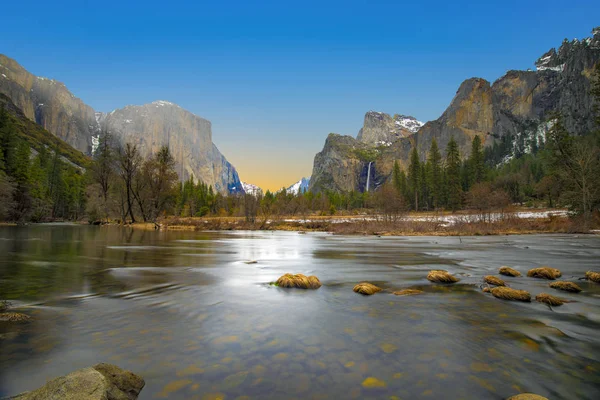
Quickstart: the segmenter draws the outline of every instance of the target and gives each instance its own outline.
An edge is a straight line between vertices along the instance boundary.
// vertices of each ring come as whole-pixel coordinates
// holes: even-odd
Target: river
[[[67,225],[41,225],[25,227],[0,227],[0,299],[6,299],[34,318],[28,323],[0,323],[0,397],[38,388],[47,380],[99,362],[110,362],[142,375],[147,383],[139,399],[283,399],[456,398],[501,399],[525,390],[554,399],[600,399],[600,284],[577,280],[589,269],[600,270],[600,238],[596,236],[546,235],[471,237],[411,237],[337,236],[323,233],[267,232],[159,232],[110,227]],[[494,274],[504,264],[523,272],[542,264],[561,269],[564,279],[578,282],[584,292],[571,294],[550,289],[547,281],[524,277],[506,279],[511,287],[556,295],[574,301],[554,309],[536,302],[521,303],[498,300],[480,290],[483,275]],[[268,284],[287,272],[317,275],[324,285],[316,291],[282,289]],[[419,288],[426,292],[416,296],[397,296],[385,291],[366,298],[351,291],[356,283],[366,280],[388,289]],[[425,278],[429,269],[447,269],[462,280],[450,286],[429,283]]]

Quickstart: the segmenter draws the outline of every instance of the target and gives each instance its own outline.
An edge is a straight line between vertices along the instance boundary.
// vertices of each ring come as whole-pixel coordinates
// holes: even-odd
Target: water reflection
[[[140,373],[148,383],[140,398],[201,399],[219,395],[233,399],[243,395],[262,399],[301,398],[502,398],[521,391],[532,391],[554,399],[597,399],[600,392],[600,311],[600,286],[581,281],[584,293],[559,295],[577,301],[552,310],[543,305],[503,302],[482,294],[477,286],[484,275],[495,272],[500,265],[510,265],[522,271],[545,264],[562,269],[564,278],[578,277],[594,266],[600,254],[600,241],[594,237],[543,236],[472,238],[401,238],[343,237],[320,234],[257,232],[204,233],[135,231],[128,229],[70,226],[0,228],[0,296],[31,307],[25,310],[36,318],[28,325],[0,325],[0,395],[13,394],[43,384],[47,379],[105,360]],[[316,274],[325,285],[317,291],[284,290],[267,285],[285,272]],[[425,295],[400,297],[385,293],[365,298],[352,292],[353,284],[366,279],[388,288],[419,287]],[[462,282],[451,287],[430,284],[425,278],[427,269],[444,268],[458,275]],[[537,293],[549,290],[545,281],[522,278],[508,278],[512,287]]]

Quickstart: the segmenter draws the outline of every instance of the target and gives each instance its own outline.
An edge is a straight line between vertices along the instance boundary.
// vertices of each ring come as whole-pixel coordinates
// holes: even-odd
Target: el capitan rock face
[[[492,84],[481,78],[469,78],[461,84],[449,106],[437,120],[428,122],[411,135],[390,135],[392,118],[386,114],[369,112],[365,117],[365,123],[356,139],[344,136],[344,146],[333,147],[329,136],[322,152],[315,156],[311,186],[312,190],[365,191],[361,181],[364,171],[356,165],[356,153],[352,148],[361,145],[367,148],[362,150],[373,153],[371,169],[375,169],[375,182],[383,182],[390,177],[395,160],[406,169],[412,147],[416,146],[422,160],[426,160],[426,155],[434,137],[443,154],[451,137],[455,138],[464,157],[469,155],[471,142],[474,136],[479,135],[486,145],[492,145],[495,141],[508,140],[512,147],[506,157],[528,152],[545,140],[545,135],[552,126],[552,116],[558,111],[564,118],[564,125],[575,136],[594,130],[593,103],[590,93],[592,73],[595,67],[600,61],[600,29],[596,28],[592,32],[594,36],[583,40],[564,41],[558,50],[551,49],[536,61],[536,71],[509,71]]]
[[[229,163],[212,142],[212,134],[210,121],[197,116],[173,103],[165,101],[157,101],[141,106],[127,106],[98,117],[102,127],[117,137],[121,143],[131,142],[139,146],[142,156],[146,157],[156,152],[164,145],[168,145],[177,165],[177,171],[181,179],[186,180],[193,176],[195,181],[200,180],[222,193],[243,191],[237,172],[233,166]]]
[[[159,101],[141,106],[127,106],[107,114],[95,111],[76,97],[61,82],[35,76],[27,71],[15,61],[0,54],[0,94],[6,95],[25,116],[86,155],[91,155],[98,143],[102,129],[108,129],[122,144],[129,142],[138,144],[141,153],[144,157],[155,152],[163,145],[168,144],[177,164],[177,170],[182,180],[193,176],[196,181],[201,180],[221,193],[244,192],[236,170],[219,151],[212,141],[211,123],[172,103]]]

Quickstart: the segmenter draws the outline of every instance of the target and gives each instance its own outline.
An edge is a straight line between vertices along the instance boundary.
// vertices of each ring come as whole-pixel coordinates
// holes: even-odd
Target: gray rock
[[[17,400],[133,400],[137,398],[145,384],[143,378],[130,372],[113,365],[101,363],[94,366],[82,369],[61,377],[53,379],[37,390],[20,394],[9,398]]]

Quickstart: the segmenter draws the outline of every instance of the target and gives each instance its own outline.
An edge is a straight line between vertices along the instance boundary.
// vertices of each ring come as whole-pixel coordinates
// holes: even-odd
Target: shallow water
[[[481,278],[506,264],[523,272],[545,264],[561,269],[565,280],[575,280],[591,269],[600,269],[600,237],[549,235],[477,237],[353,237],[283,232],[148,232],[116,227],[60,226],[0,227],[0,298],[12,299],[14,304],[35,318],[25,325],[0,322],[0,397],[39,387],[48,379],[100,362],[111,362],[142,375],[147,382],[140,399],[168,398],[173,399],[237,398],[243,395],[258,399],[307,398],[502,398],[524,391],[537,393],[553,399],[600,399],[600,285],[577,280],[584,291],[575,295],[548,289],[548,282],[525,277],[504,279],[514,288],[557,295],[575,301],[552,309],[542,304],[500,301],[480,291]],[[287,290],[268,285],[285,272],[316,274],[325,285],[317,291]],[[367,298],[352,292],[353,285],[365,279],[389,289],[416,287],[425,291],[425,295],[398,297],[386,291]],[[431,284],[425,279],[428,270],[442,268],[456,274],[462,282],[451,286]]]

